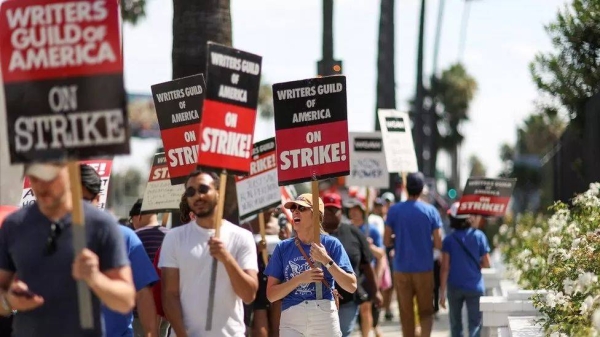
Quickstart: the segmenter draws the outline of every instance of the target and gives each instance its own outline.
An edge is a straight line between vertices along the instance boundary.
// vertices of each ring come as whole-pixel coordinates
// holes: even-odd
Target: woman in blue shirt
[[[292,211],[293,219],[293,227],[297,234],[295,238],[290,238],[279,243],[276,247],[264,273],[268,275],[267,288],[267,297],[271,303],[283,299],[280,323],[280,337],[293,337],[326,336],[337,337],[341,336],[339,321],[333,290],[336,282],[345,290],[351,293],[355,293],[357,286],[356,279],[348,257],[339,240],[325,234],[321,234],[319,243],[312,242],[314,231],[312,217],[313,207],[311,193],[299,195],[296,200],[287,203],[283,206]],[[324,206],[323,202],[320,198],[318,207],[321,223],[323,218]],[[316,299],[316,283],[322,290],[322,299]],[[322,264],[325,269],[310,267],[317,262]],[[308,262],[304,256],[310,257]]]
[[[471,219],[469,215],[457,215],[459,204],[458,202],[452,205],[448,212],[450,220],[450,227],[455,230],[443,240],[442,249],[442,257],[440,295],[440,305],[445,309],[446,289],[449,303],[449,314],[452,337],[461,337],[463,328],[461,315],[463,304],[467,304],[469,337],[479,337],[481,328],[481,314],[479,308],[479,301],[485,290],[481,270],[481,268],[490,268],[489,246],[486,236],[479,230],[471,227]]]

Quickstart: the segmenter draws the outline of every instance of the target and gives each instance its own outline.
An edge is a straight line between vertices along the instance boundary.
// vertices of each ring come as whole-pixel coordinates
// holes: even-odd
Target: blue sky
[[[461,153],[465,170],[468,156],[476,153],[488,167],[488,175],[495,175],[501,168],[498,151],[503,142],[515,142],[516,126],[534,110],[534,101],[538,96],[527,67],[537,51],[551,51],[550,40],[542,27],[553,19],[566,0],[477,0],[472,2],[465,53],[463,59],[468,71],[478,80],[479,88],[470,112],[471,119],[464,127],[466,139]],[[234,46],[263,56],[263,79],[270,83],[313,77],[316,71],[316,61],[321,58],[321,0],[290,1],[286,0],[231,0]],[[335,57],[344,61],[344,72],[348,79],[349,126],[351,131],[369,131],[374,129],[374,118],[379,0],[335,0],[334,19]],[[136,26],[125,25],[125,70],[126,86],[129,91],[150,93],[150,85],[171,79],[172,2],[167,0],[148,0],[147,17]],[[420,0],[402,0],[395,3],[397,105],[401,109],[406,109],[406,102],[414,94],[418,19]],[[446,0],[439,64],[441,70],[458,60],[460,23],[464,2],[460,0]],[[427,77],[431,74],[434,36],[439,1],[428,0],[427,12],[425,70]],[[257,127],[256,140],[274,135],[272,122],[261,121]],[[446,161],[442,155],[440,166],[444,170]]]

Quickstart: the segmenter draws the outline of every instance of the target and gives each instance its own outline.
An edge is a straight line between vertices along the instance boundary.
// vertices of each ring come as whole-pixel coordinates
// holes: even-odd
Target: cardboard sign
[[[125,108],[125,93],[123,81],[119,23],[119,7],[117,1],[88,0],[76,1],[19,0],[3,2],[0,9],[0,59],[6,99],[9,150],[11,164],[51,161],[59,159],[86,159],[104,155],[129,154],[128,123]]]
[[[81,164],[85,164],[89,165],[94,168],[97,172],[101,179],[101,189],[99,194],[100,198],[99,199],[98,208],[104,210],[106,206],[107,194],[112,166],[112,160],[108,159],[100,159],[96,160],[92,160],[80,161]],[[25,177],[23,191],[20,206],[24,207],[34,203],[36,199],[29,180],[28,177]]]
[[[418,165],[412,137],[411,124],[408,113],[394,110],[380,109],[378,112],[382,135],[383,136],[384,148],[388,171],[392,173],[397,173],[404,172],[409,173],[418,171]]]
[[[249,172],[252,159],[253,136],[255,126],[262,57],[239,50],[212,43],[209,43],[207,56],[207,91],[200,129],[201,138],[198,164],[206,168],[219,170],[224,169],[233,174],[243,175]]]
[[[342,76],[330,76],[276,84],[273,85],[274,110],[277,149],[279,186],[315,180],[348,175],[350,170],[350,160],[348,144],[347,104],[346,93],[346,78]]]
[[[275,139],[271,138],[255,143],[253,149],[253,161],[251,162],[249,175],[245,177],[236,177],[236,182],[237,196],[240,218],[243,219],[267,209],[275,207],[281,203],[281,196],[277,178],[277,162],[275,144]]]
[[[205,91],[204,75],[199,74],[151,86],[152,93],[167,160],[167,166],[170,176],[171,185],[178,185],[183,183],[190,172],[194,170],[197,164],[200,138],[199,133],[199,128],[203,106]]]
[[[350,173],[346,180],[346,186],[368,186],[378,188],[389,188],[389,175],[385,156],[383,148],[383,140],[380,132],[360,133],[352,132],[349,134],[350,148],[350,153],[352,160],[350,164]]]
[[[460,199],[460,206],[458,210],[458,214],[470,214],[488,216],[496,216],[500,217],[504,215],[507,209],[516,181],[516,179],[501,179],[479,178],[469,178],[464,190],[463,195]]]
[[[141,213],[155,212],[153,213],[167,212],[179,210],[179,206],[184,189],[182,184],[176,185],[172,185],[169,171],[168,160],[164,152],[160,152],[155,154],[148,181],[144,194]]]

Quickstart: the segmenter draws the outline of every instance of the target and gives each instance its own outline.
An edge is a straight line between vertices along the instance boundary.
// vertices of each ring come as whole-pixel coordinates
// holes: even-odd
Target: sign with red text
[[[193,171],[197,164],[200,139],[199,135],[200,115],[202,111],[205,93],[204,75],[198,74],[154,85],[151,88],[164,147],[171,184],[178,185],[184,182],[189,173]]]
[[[390,173],[397,173],[404,172],[409,173],[414,172],[418,172],[418,165],[412,135],[411,124],[408,113],[395,110],[379,109],[378,114],[383,140],[385,156],[387,164],[387,168]]]
[[[346,76],[330,76],[290,82],[274,84],[273,89],[274,110],[278,165],[278,177],[280,186],[315,180],[348,175],[350,170],[350,161],[348,143],[347,105],[346,90]]]
[[[123,82],[118,1],[99,0],[57,1],[37,0],[3,1],[0,10],[0,60],[6,100],[8,140],[11,164],[51,161],[59,159],[85,159],[107,155],[129,154],[128,122],[125,107],[125,91]]]
[[[460,205],[457,214],[468,214],[488,216],[495,216],[500,217],[504,215],[507,209],[517,179],[502,179],[480,178],[469,178],[466,185],[460,200]]]
[[[113,161],[109,159],[100,159],[96,160],[90,160],[80,161],[80,164],[86,164],[94,168],[100,177],[101,181],[101,187],[99,195],[98,208],[104,210],[106,206],[108,188]],[[23,207],[34,203],[36,199],[29,180],[27,176],[25,176],[22,197],[20,205]]]
[[[210,169],[226,169],[232,174],[247,174],[250,170],[250,164],[252,160],[252,150],[261,71],[262,57],[229,47],[208,42],[207,59],[207,90],[200,130],[201,138],[198,165]]]
[[[244,219],[250,216],[279,205],[281,201],[281,196],[277,176],[277,163],[275,143],[275,138],[271,138],[255,143],[253,147],[253,154],[249,175],[244,177],[236,177],[236,181],[237,197],[240,219]]]
[[[178,211],[180,202],[184,191],[184,184],[172,185],[169,173],[169,169],[168,160],[164,152],[160,152],[155,154],[149,177],[144,194],[141,210],[142,213],[158,213],[163,212]]]
[[[350,148],[350,152],[352,159],[350,166],[350,173],[345,180],[346,186],[366,186],[378,188],[389,188],[389,174],[387,170],[387,165],[383,147],[383,140],[380,132],[352,132],[349,134]]]

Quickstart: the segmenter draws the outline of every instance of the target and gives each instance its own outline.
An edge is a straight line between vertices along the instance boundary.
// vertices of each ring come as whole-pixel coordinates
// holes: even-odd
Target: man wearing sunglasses
[[[161,250],[159,265],[161,269],[162,294],[164,311],[177,337],[245,337],[245,329],[243,303],[249,304],[254,300],[258,287],[257,275],[258,271],[256,247],[252,233],[223,219],[218,219],[221,223],[219,239],[214,237],[215,213],[217,207],[219,178],[216,174],[195,170],[187,177],[185,194],[187,205],[196,218],[188,223],[170,230],[165,237]],[[206,331],[209,291],[213,258],[218,260],[212,312],[212,326],[210,331]]]
[[[110,215],[87,203],[83,204],[86,227],[87,248],[75,256],[72,242],[73,232],[82,228],[73,226],[71,218],[72,200],[68,169],[64,163],[26,165],[25,171],[37,200],[34,204],[24,207],[8,216],[0,229],[0,314],[9,315],[17,309],[13,324],[13,335],[21,337],[96,337],[104,335],[100,309],[100,301],[113,310],[123,313],[131,311],[135,302],[135,291],[133,285],[131,271],[118,225]],[[92,291],[92,304],[94,316],[94,329],[85,330],[80,327],[76,280],[84,280]],[[10,282],[16,277],[18,281]]]
[[[122,235],[126,246],[127,255],[130,262],[136,294],[136,318],[138,322],[134,322],[134,312],[130,311],[126,314],[117,313],[103,305],[102,312],[104,317],[106,336],[134,337],[134,323],[137,323],[135,336],[158,337],[157,317],[151,285],[158,281],[158,276],[149,258],[141,241],[133,230],[124,226],[119,226]],[[82,192],[83,199],[98,207],[102,181],[95,169],[89,165],[81,164],[80,168],[81,172]]]

